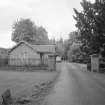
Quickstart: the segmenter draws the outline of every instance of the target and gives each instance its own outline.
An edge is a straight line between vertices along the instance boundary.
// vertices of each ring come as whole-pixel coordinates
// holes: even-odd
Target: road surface
[[[105,105],[105,75],[103,74],[88,72],[84,71],[81,65],[81,68],[80,65],[71,63],[64,62],[60,64],[61,72],[55,85],[52,89],[51,93],[45,98],[44,103],[43,105]]]

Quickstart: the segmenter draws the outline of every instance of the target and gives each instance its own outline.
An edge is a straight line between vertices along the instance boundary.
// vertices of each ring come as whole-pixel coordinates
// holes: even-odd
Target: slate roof
[[[55,45],[31,45],[33,49],[37,51],[38,52],[51,53],[55,53]]]
[[[16,48],[23,43],[34,50],[35,51],[39,53],[55,53],[55,45],[53,44],[49,45],[51,44],[46,45],[42,45],[40,44],[36,45],[32,45],[24,41],[22,41],[17,44],[11,49],[10,48],[9,54],[11,52]]]

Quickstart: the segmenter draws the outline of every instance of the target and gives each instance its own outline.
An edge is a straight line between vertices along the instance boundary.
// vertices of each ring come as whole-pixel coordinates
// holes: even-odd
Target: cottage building
[[[55,45],[32,45],[24,41],[22,41],[20,42],[9,51],[9,62],[8,60],[9,65],[23,66],[28,65],[37,66],[41,64],[48,65],[50,56],[55,54]]]

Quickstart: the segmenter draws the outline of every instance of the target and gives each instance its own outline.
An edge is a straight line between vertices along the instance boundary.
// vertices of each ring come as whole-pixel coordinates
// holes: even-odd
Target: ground
[[[30,91],[31,88],[32,90],[32,87],[40,83],[47,82],[47,81],[51,81],[55,78],[56,74],[56,72],[42,72],[44,71],[40,72],[42,71],[38,72],[22,72],[14,71],[16,72],[10,71],[0,71],[0,94],[2,94],[6,89],[10,89],[13,96],[28,95],[29,95]]]
[[[58,64],[57,65],[57,70],[61,71],[57,78],[55,83],[51,89],[50,90],[49,94],[46,95],[44,101],[41,102],[43,102],[42,105],[105,105],[105,74],[98,73],[94,72],[90,72],[86,70],[86,65],[73,63],[63,62]],[[55,77],[57,72],[15,72],[9,71],[11,72],[4,71],[0,71],[0,95],[5,89],[10,88],[11,90],[13,95],[19,96],[24,94],[29,95],[29,93],[34,85],[44,82],[52,80],[54,80]]]
[[[105,74],[96,73],[88,72],[86,70],[86,65],[82,65],[74,63],[63,62],[60,66],[61,74],[60,74],[56,83],[49,95],[46,97],[43,103],[43,105],[105,105]]]

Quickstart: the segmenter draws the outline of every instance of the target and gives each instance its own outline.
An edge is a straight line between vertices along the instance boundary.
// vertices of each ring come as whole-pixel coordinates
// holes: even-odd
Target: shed
[[[44,64],[48,64],[49,55],[51,55],[55,53],[55,45],[32,45],[24,41],[22,41],[20,42],[9,51],[9,65],[14,65],[18,66],[31,65],[35,66],[39,65],[43,63]]]

